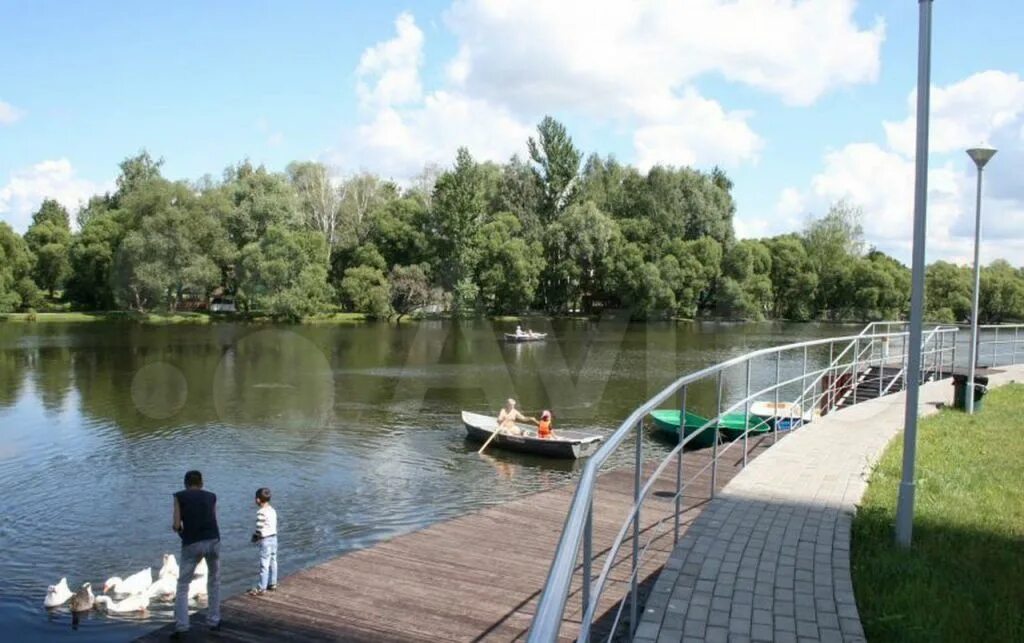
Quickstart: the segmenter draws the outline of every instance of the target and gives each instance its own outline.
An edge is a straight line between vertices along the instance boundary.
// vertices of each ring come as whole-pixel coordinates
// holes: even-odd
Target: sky
[[[564,121],[579,148],[647,168],[657,164],[723,168],[735,182],[738,236],[759,237],[800,230],[840,199],[862,208],[867,242],[909,263],[912,229],[918,2],[911,0],[423,0],[412,2],[199,2],[151,3],[0,0],[0,218],[23,232],[43,198],[54,197],[73,210],[91,195],[112,189],[119,161],[143,149],[165,160],[165,177],[195,180],[246,159],[280,171],[292,160],[321,160],[339,176],[366,170],[405,183],[430,163],[450,167],[461,144],[480,160],[507,161],[513,154],[526,155],[526,141],[545,114]],[[1000,150],[985,170],[982,263],[1001,257],[1024,266],[1024,91],[1023,3],[1013,0],[934,2],[927,258],[971,262],[976,170],[963,150],[984,141]]]

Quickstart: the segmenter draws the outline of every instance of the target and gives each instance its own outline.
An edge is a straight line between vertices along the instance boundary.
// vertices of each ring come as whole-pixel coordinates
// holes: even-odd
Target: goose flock
[[[113,614],[124,614],[146,612],[151,600],[172,602],[176,596],[179,566],[174,554],[163,554],[163,563],[154,582],[151,568],[147,568],[124,578],[115,575],[104,582],[102,595],[94,595],[91,583],[84,583],[73,593],[64,577],[57,584],[49,586],[43,604],[46,609],[58,608],[69,602],[72,613],[77,614],[97,608]],[[188,599],[197,599],[206,595],[208,567],[204,558],[197,566],[188,590]]]

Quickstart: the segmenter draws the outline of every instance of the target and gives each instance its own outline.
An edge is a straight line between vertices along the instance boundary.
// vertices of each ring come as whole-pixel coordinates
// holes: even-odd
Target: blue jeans
[[[205,557],[209,570],[207,581],[208,605],[207,624],[212,626],[220,623],[220,564],[219,557],[220,539],[210,539],[182,546],[180,569],[175,600],[175,630],[180,631],[187,631],[189,627],[188,596],[189,585],[193,578],[196,566]]]
[[[260,555],[260,568],[258,589],[262,590],[266,590],[268,586],[275,586],[277,583],[277,559],[278,539],[276,535],[263,538],[259,541]]]

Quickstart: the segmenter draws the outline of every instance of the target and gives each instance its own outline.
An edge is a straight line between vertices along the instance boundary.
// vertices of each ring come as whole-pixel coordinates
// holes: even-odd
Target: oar
[[[478,454],[482,454],[487,447],[490,443],[498,434],[501,430],[501,426],[496,426],[490,437],[486,440],[482,447],[479,449]]]

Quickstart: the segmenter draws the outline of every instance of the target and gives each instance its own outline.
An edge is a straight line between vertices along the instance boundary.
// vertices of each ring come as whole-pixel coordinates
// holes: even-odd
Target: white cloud
[[[986,181],[983,195],[982,262],[1002,257],[1017,265],[1024,265],[1024,192],[1015,174],[1024,158],[1024,84],[1017,75],[987,70],[945,87],[933,88],[930,148],[927,236],[928,260],[945,259],[961,262],[973,262],[973,247],[976,177],[975,168],[962,150],[981,140],[990,140],[1000,151],[985,169]],[[825,155],[822,171],[812,178],[806,191],[788,188],[780,195],[778,208],[783,211],[798,201],[820,217],[831,203],[845,198],[863,208],[865,236],[869,242],[907,262],[911,257],[914,196],[914,120],[912,116],[901,122],[883,122],[888,147],[872,143],[852,143]]]
[[[498,2],[494,0],[456,0],[445,14],[445,23],[454,35],[456,54],[444,63],[443,86],[425,91],[422,81],[424,35],[409,12],[397,16],[394,37],[366,49],[357,68],[357,90],[364,119],[353,135],[354,158],[344,159],[367,168],[404,173],[426,161],[449,163],[456,144],[464,144],[480,157],[501,159],[524,148],[525,137],[544,113],[595,118],[632,134],[636,163],[645,167],[658,163],[732,166],[756,161],[764,142],[751,126],[752,112],[728,108],[698,93],[694,83],[703,76],[716,76],[764,90],[791,104],[808,105],[830,90],[877,79],[884,28],[880,20],[864,28],[853,19],[855,0],[697,0],[685,3],[663,0],[623,3],[615,0]]]
[[[2,100],[0,100],[0,125],[9,125],[14,123],[19,120],[24,116],[25,112]]]
[[[743,161],[755,159],[764,142],[747,124],[747,114],[739,112],[726,112],[718,102],[700,97],[694,90],[687,90],[681,98],[666,97],[661,117],[641,125],[635,131],[633,139],[637,157],[635,162],[642,170],[657,164],[694,165],[699,162],[704,164],[737,165]],[[638,107],[638,112],[651,107]]]
[[[717,0],[621,2],[617,0],[586,0],[497,2],[493,0],[456,0],[446,17],[471,62],[464,84],[494,100],[538,104],[575,105],[603,110],[627,97],[643,97],[681,87],[703,74],[713,73],[772,93],[793,104],[810,104],[827,91],[841,86],[874,81],[878,75],[884,26],[880,21],[865,30],[852,19],[856,0]]]
[[[547,112],[565,110],[620,123],[634,129],[634,147],[638,164],[670,163],[735,165],[756,159],[762,141],[747,123],[748,113],[730,111],[715,101],[699,96],[692,83],[704,75],[716,75],[775,94],[789,104],[807,105],[836,87],[874,81],[878,75],[884,27],[879,20],[869,28],[860,28],[853,19],[854,1],[700,0],[683,3],[667,0],[625,3],[614,0],[531,1],[456,0],[445,19],[459,41],[458,54],[448,67],[448,78],[469,94],[509,108],[518,115],[533,118],[539,105]]]
[[[1021,117],[1024,113],[1024,81],[1017,74],[989,69],[946,87],[932,87],[930,98],[929,141],[930,151],[938,153],[962,151],[982,141],[989,141],[995,133],[1010,125],[1021,126]],[[884,123],[888,143],[895,150],[910,157],[914,154],[916,130],[916,89],[908,98],[908,117],[901,121]]]
[[[46,198],[56,199],[72,213],[91,196],[101,192],[110,187],[78,177],[70,161],[63,158],[55,160],[46,160],[25,169],[13,172],[5,186],[0,187],[0,217],[20,232],[24,232],[30,223],[32,215]]]
[[[408,13],[401,13],[395,23],[397,34],[395,38],[370,47],[362,54],[357,70],[358,81],[357,90],[361,104],[369,106],[390,106],[419,100],[422,93],[419,71],[423,61],[422,51],[424,40],[423,32],[418,28],[412,15]]]
[[[503,107],[457,90],[439,90],[423,93],[420,76],[424,38],[411,15],[403,13],[396,20],[396,37],[373,46],[364,52],[357,70],[358,80],[357,89],[364,121],[349,134],[342,150],[327,155],[332,163],[347,169],[369,169],[399,180],[407,180],[421,172],[425,164],[449,165],[454,158],[458,146],[467,146],[477,159],[504,161],[514,153],[524,151],[531,128]],[[449,66],[449,76],[457,76],[461,73],[457,56]]]

